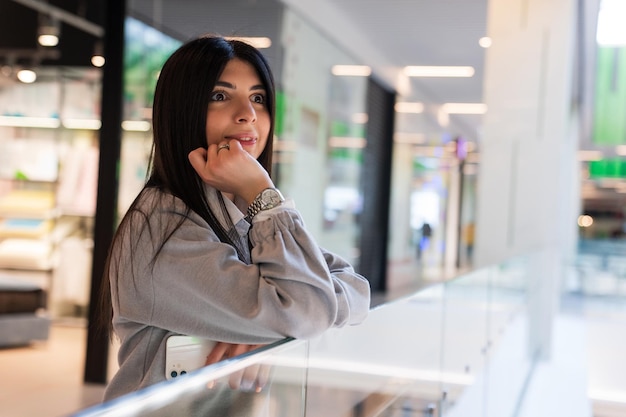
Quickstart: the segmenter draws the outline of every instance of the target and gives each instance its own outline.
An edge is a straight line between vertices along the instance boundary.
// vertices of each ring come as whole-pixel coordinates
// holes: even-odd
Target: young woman
[[[121,222],[112,244],[106,269],[103,313],[121,342],[118,356],[119,370],[109,383],[105,396],[107,400],[158,382],[165,380],[166,340],[173,335],[192,335],[217,342],[206,363],[212,363],[286,337],[311,338],[331,327],[358,324],[368,315],[370,301],[369,283],[341,258],[320,248],[306,229],[292,201],[283,198],[270,178],[275,100],[274,83],[269,66],[259,51],[246,43],[208,36],[190,41],[178,49],[165,63],[156,86],[153,113],[153,153],[149,179]]]

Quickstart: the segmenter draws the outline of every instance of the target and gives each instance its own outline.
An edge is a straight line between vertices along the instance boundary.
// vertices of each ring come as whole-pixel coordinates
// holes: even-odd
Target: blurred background
[[[222,0],[208,1],[129,0],[121,3],[99,0],[0,0],[0,277],[11,298],[16,286],[35,295],[14,311],[6,301],[1,360],[12,361],[19,352],[10,348],[39,340],[51,344],[56,334],[78,330],[76,384],[97,382],[113,371],[115,346],[97,348],[103,341],[86,331],[111,233],[144,183],[150,150],[152,93],[164,60],[187,39],[206,33],[241,38],[261,48],[273,68],[277,86],[277,115],[274,178],[284,195],[292,196],[319,244],[347,258],[370,280],[377,304],[529,252],[547,251],[554,256],[542,257],[540,271],[551,271],[551,294],[578,294],[623,305],[626,166],[625,7],[620,0],[556,0],[551,2],[492,0],[316,0]],[[121,10],[121,18],[113,23],[112,10]]]

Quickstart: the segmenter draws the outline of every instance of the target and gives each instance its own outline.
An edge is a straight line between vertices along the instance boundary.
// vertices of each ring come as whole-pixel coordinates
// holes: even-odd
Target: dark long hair
[[[124,232],[126,223],[138,218],[145,220],[146,226],[150,213],[141,212],[137,205],[140,196],[149,188],[157,188],[183,201],[187,207],[187,216],[192,210],[206,221],[222,242],[232,245],[241,257],[240,251],[209,206],[202,181],[189,162],[188,155],[191,151],[200,147],[207,147],[206,129],[207,115],[210,94],[228,62],[235,58],[241,59],[254,67],[266,91],[266,103],[270,116],[271,124],[266,146],[257,160],[271,176],[275,112],[275,85],[269,64],[259,51],[247,43],[235,40],[227,40],[218,36],[203,36],[187,42],[171,55],[162,68],[155,90],[153,109],[153,142],[148,179],[144,187],[130,207],[122,220],[113,240],[112,247]],[[110,248],[102,283],[99,327],[110,332],[112,315],[109,273],[112,257]],[[184,221],[183,216],[176,225],[165,225],[153,257],[153,262],[167,240]],[[132,261],[132,249],[129,255]]]

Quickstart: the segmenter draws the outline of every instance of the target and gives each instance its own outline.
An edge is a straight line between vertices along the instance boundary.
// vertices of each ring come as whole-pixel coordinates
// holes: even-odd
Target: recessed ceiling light
[[[481,37],[478,42],[481,47],[485,48],[489,48],[492,44],[492,40],[490,37],[484,36],[486,37]]]
[[[395,111],[399,113],[413,113],[418,114],[423,112],[424,108],[424,104],[420,102],[397,102],[394,107]]]
[[[448,114],[483,114],[487,112],[487,105],[483,103],[446,103],[442,105],[442,111]]]
[[[623,21],[626,10],[626,3],[622,0],[602,0],[599,8],[597,24],[596,41],[600,46],[621,46],[626,45],[626,30]]]
[[[53,47],[59,44],[60,25],[59,21],[55,18],[51,16],[40,15],[40,24],[38,28],[38,43],[42,46],[49,47]]]
[[[36,81],[37,75],[33,70],[24,69],[17,72],[17,76],[18,80],[24,83],[32,83]]]
[[[93,57],[92,55],[91,61],[92,65],[99,68],[104,66],[105,62],[105,58],[103,56],[99,55],[94,55]]]
[[[360,149],[366,147],[366,139],[359,137],[330,137],[328,141],[328,146],[335,148],[347,148]]]
[[[404,74],[410,77],[472,77],[475,72],[474,68],[470,66],[406,66],[404,69]]]
[[[420,144],[425,143],[426,139],[425,135],[421,133],[397,132],[393,136],[395,142],[399,143],[412,144]]]
[[[366,113],[356,113],[352,115],[352,122],[356,124],[366,124],[368,121],[368,114]]]
[[[336,76],[369,76],[371,73],[371,69],[369,66],[357,65],[334,65],[331,70],[331,73]]]
[[[581,161],[594,161],[601,160],[603,156],[603,155],[602,151],[586,150],[579,150],[578,153],[578,160]]]

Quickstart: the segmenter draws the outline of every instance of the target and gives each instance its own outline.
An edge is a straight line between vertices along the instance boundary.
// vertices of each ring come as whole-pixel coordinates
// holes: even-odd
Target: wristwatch
[[[275,188],[268,188],[260,192],[250,205],[247,210],[247,217],[251,220],[255,216],[261,211],[270,209],[278,206],[284,202],[285,200],[279,190]]]

